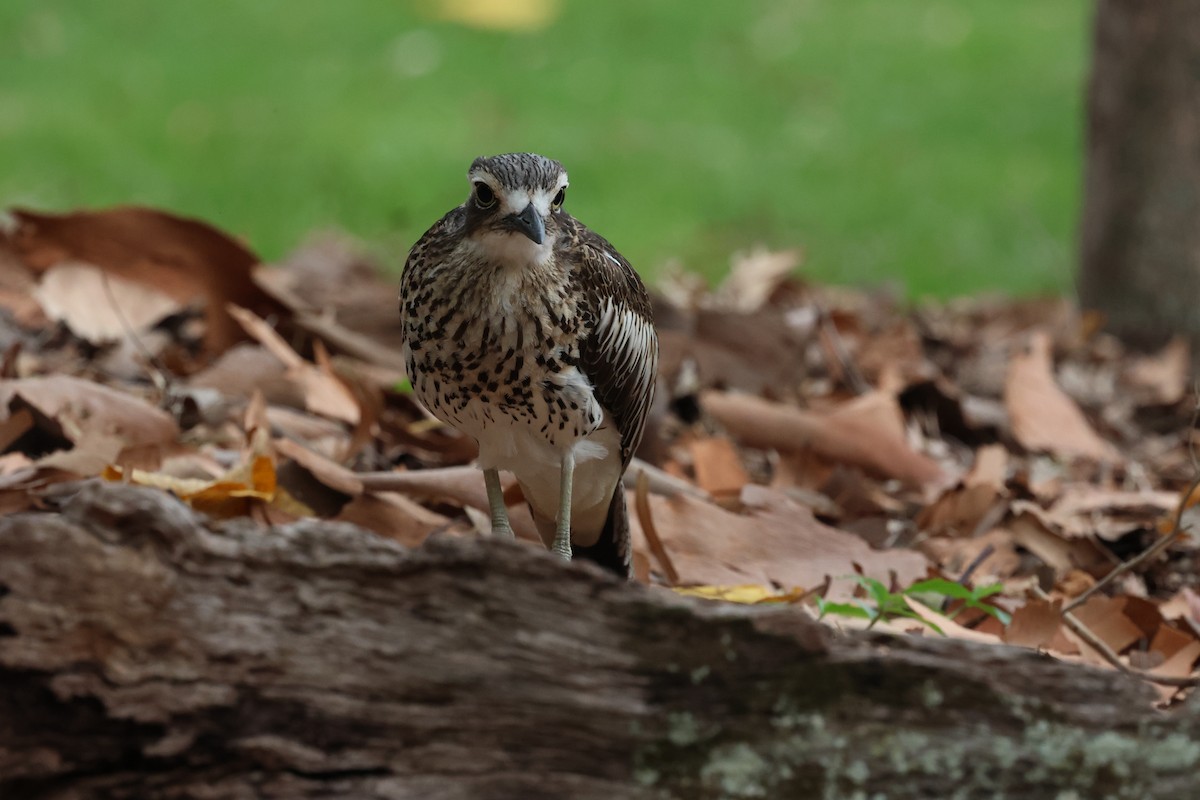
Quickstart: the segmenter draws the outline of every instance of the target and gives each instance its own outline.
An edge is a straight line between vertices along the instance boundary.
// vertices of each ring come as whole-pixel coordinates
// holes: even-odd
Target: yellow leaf
[[[796,603],[805,596],[804,590],[797,588],[787,591],[781,591],[771,587],[753,584],[731,586],[704,586],[674,587],[674,591],[682,595],[743,604],[782,603]]]
[[[201,479],[191,478],[181,478],[165,474],[149,472],[138,469],[132,469],[127,474],[120,466],[110,465],[104,469],[102,476],[105,480],[117,482],[126,481],[132,484],[165,490],[174,494],[183,499],[202,491],[214,482]]]
[[[119,467],[111,465],[105,469],[102,476],[107,480],[118,481],[126,480],[130,483],[169,491],[197,510],[220,519],[248,515],[255,502],[263,502],[296,516],[315,516],[312,510],[278,487],[274,459],[266,455],[254,455],[249,460],[238,465],[216,480],[186,479],[134,469],[127,474]]]

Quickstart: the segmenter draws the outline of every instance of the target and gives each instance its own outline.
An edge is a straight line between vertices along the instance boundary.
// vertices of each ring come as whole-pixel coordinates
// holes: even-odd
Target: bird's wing
[[[438,298],[432,290],[431,282],[434,277],[434,267],[445,259],[458,243],[464,223],[465,213],[463,206],[459,206],[446,214],[425,232],[410,250],[401,279],[400,290],[400,313],[402,323],[411,309],[428,304],[433,304],[431,310],[436,312],[438,306],[449,305],[450,298]]]
[[[581,368],[591,382],[601,406],[612,415],[621,435],[622,464],[627,466],[641,439],[646,418],[653,396],[657,374],[658,344],[649,297],[643,284],[631,265],[604,239],[568,216],[567,229],[572,240],[567,248],[582,301],[582,313],[588,332],[580,344]]]

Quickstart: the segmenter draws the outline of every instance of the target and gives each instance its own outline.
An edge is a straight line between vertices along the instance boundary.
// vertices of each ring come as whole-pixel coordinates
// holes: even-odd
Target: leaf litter
[[[1063,299],[974,298],[912,308],[888,293],[812,285],[794,276],[803,253],[759,251],[734,258],[729,278],[713,290],[685,272],[666,276],[653,298],[662,344],[659,393],[638,458],[626,478],[634,523],[637,580],[719,602],[796,604],[833,625],[956,637],[1037,649],[1059,658],[1120,669],[1154,681],[1166,706],[1190,692],[1200,654],[1200,542],[1187,528],[1197,503],[1196,403],[1187,344],[1176,339],[1154,354],[1131,353]],[[433,535],[487,534],[487,503],[473,442],[431,419],[406,389],[394,301],[396,281],[344,236],[314,237],[279,265],[264,265],[245,244],[203,222],[144,207],[61,214],[14,210],[0,241],[0,513],[38,508],[57,484],[80,479],[120,480],[160,488],[214,517],[249,516],[267,523],[309,515],[354,523],[413,547]],[[519,539],[540,541],[515,483],[505,491]]]

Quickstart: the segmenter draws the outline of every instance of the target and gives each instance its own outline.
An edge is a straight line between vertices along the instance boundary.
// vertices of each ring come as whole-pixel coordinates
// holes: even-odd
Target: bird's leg
[[[558,516],[553,551],[568,562],[572,559],[571,536],[571,506],[573,483],[573,473],[575,465],[575,459],[573,450],[569,450],[563,455],[561,463],[560,496]]]
[[[494,469],[485,469],[484,475],[491,515],[492,535],[510,539],[515,537],[508,517],[498,471]]]

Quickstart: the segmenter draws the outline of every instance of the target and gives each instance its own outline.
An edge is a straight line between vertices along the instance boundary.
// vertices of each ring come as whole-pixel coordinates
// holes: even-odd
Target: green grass
[[[541,31],[514,33],[473,29],[437,19],[437,2],[280,0],[186,2],[5,0],[0,14],[0,202],[55,209],[129,202],[152,204],[207,218],[250,241],[267,259],[281,256],[312,229],[340,226],[375,244],[398,269],[408,244],[466,194],[465,168],[475,155],[527,148],[561,159],[572,173],[571,211],[612,240],[646,274],[672,259],[716,277],[733,251],[762,243],[806,248],[807,273],[827,282],[901,282],[914,294],[950,295],[997,288],[1015,292],[1061,290],[1070,285],[1081,181],[1080,134],[1090,4],[1082,0],[757,0],[741,3],[697,3],[692,0],[565,1],[555,21]]]

